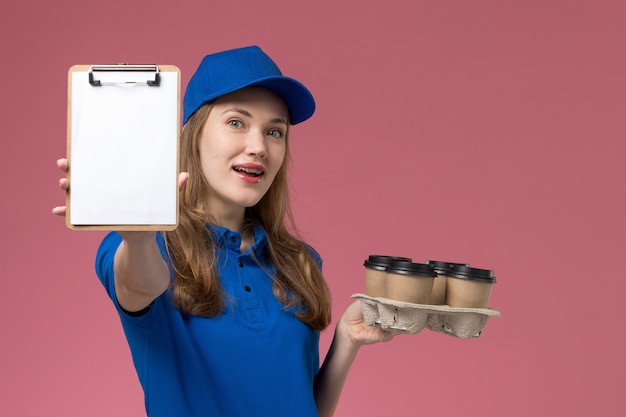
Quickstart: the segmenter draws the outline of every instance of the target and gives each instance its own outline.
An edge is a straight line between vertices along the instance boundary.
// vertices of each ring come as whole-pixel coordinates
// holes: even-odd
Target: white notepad
[[[73,229],[83,228],[117,230],[172,230],[177,226],[178,169],[180,89],[180,70],[173,66],[121,66],[74,66],[69,70],[68,109],[68,151],[70,187],[67,202],[67,226]]]

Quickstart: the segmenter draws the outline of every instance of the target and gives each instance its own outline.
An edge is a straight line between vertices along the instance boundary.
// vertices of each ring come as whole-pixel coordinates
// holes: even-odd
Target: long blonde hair
[[[205,104],[189,118],[181,133],[181,171],[189,172],[189,180],[180,192],[179,226],[173,231],[164,233],[170,259],[175,275],[173,283],[173,294],[175,303],[180,312],[208,317],[219,316],[226,308],[227,298],[221,286],[216,266],[216,244],[206,225],[210,219],[207,203],[207,184],[203,174],[198,141],[212,107],[211,104]],[[289,205],[287,175],[290,157],[287,133],[286,138],[287,143],[285,159],[268,191],[256,205],[246,210],[246,221],[247,225],[258,224],[267,232],[269,261],[276,269],[273,286],[276,297],[287,308],[298,308],[297,318],[318,331],[327,327],[331,319],[331,309],[330,292],[321,272],[311,254],[311,250],[299,237]]]

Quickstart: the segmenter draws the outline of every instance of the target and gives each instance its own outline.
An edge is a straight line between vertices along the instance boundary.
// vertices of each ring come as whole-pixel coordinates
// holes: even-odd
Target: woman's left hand
[[[360,301],[357,300],[348,307],[341,318],[337,326],[337,331],[353,345],[356,347],[363,345],[389,341],[394,337],[393,333],[384,330],[379,327],[370,326],[365,323],[361,307]]]

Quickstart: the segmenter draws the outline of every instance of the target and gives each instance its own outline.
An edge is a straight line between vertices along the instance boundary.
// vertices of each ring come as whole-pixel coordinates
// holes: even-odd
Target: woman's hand
[[[68,162],[66,158],[61,158],[56,161],[57,166],[63,173],[67,174],[69,167]],[[69,181],[67,176],[59,179],[59,188],[67,193],[69,186]],[[62,216],[66,216],[66,205],[62,206],[57,206],[52,209],[52,213],[56,215]],[[187,172],[181,172],[179,175],[179,187],[182,188],[187,181],[189,176]]]
[[[57,166],[62,172],[67,173],[69,167],[68,162],[66,158],[61,158],[56,161]],[[57,206],[52,209],[52,213],[56,215],[62,216],[66,216],[66,206]],[[62,177],[64,178],[59,179],[59,188],[66,192],[69,188],[69,181],[66,177]]]
[[[380,327],[370,326],[365,323],[361,307],[360,301],[356,300],[346,310],[337,325],[337,335],[347,341],[355,347],[359,347],[363,345],[389,341],[394,337],[394,333],[381,329]]]

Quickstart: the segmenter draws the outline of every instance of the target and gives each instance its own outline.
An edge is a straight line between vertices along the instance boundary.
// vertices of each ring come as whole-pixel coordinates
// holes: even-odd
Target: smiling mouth
[[[264,171],[256,169],[240,167],[236,166],[232,168],[237,172],[253,177],[259,177],[263,175]]]

